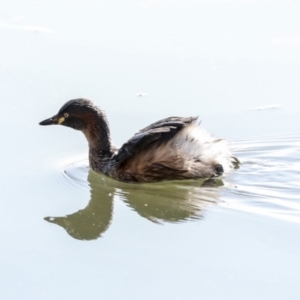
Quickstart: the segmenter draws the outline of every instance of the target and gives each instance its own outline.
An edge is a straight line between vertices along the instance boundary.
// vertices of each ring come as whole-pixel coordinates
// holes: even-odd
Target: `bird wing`
[[[117,163],[121,164],[129,158],[133,157],[135,154],[139,153],[155,142],[159,144],[159,145],[168,141],[178,133],[182,129],[186,126],[189,125],[197,120],[197,117],[170,117],[158,121],[148,126],[141,130],[125,143],[122,146],[116,154],[114,158]]]

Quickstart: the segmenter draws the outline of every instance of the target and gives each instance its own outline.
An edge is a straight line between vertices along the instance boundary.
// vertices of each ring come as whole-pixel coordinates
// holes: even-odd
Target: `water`
[[[209,180],[201,179],[197,180],[175,181],[150,184],[133,184],[118,182],[103,175],[100,175],[89,169],[87,159],[64,167],[62,173],[66,185],[70,184],[73,189],[83,189],[90,192],[90,198],[86,207],[70,215],[58,217],[46,217],[45,219],[62,227],[74,238],[85,240],[98,239],[112,224],[114,202],[122,201],[140,216],[158,224],[189,222],[204,219],[205,211],[217,206],[264,215],[270,217],[300,223],[300,210],[299,197],[300,187],[297,183],[299,166],[298,158],[300,149],[299,135],[284,135],[267,138],[255,138],[237,141],[232,145],[242,162],[242,167],[229,176],[223,179]]]
[[[0,231],[2,239],[1,254],[0,299],[182,299],[297,299],[299,294],[298,275],[300,270],[299,247],[300,200],[299,195],[299,83],[299,4],[294,2],[219,1],[183,1],[79,2],[15,1],[3,3],[0,18],[0,34],[2,42],[0,59],[1,147]],[[199,115],[203,126],[219,137],[228,138],[234,153],[242,162],[242,167],[216,182],[200,180],[143,184],[124,184],[94,173],[87,166],[87,146],[82,134],[61,126],[40,127],[38,122],[55,114],[66,100],[82,96],[92,99],[107,112],[114,142],[119,146],[141,128],[160,118],[172,115]]]

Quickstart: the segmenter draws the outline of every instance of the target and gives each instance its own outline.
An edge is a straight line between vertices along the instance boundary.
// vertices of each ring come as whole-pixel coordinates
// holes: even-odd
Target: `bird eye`
[[[64,113],[64,117],[66,118],[70,115],[68,113]]]

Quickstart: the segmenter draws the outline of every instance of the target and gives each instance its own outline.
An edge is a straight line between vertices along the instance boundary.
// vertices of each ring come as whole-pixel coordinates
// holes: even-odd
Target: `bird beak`
[[[48,119],[44,120],[39,123],[41,125],[50,125],[61,124],[64,120],[65,118],[64,117],[58,118],[56,115]]]

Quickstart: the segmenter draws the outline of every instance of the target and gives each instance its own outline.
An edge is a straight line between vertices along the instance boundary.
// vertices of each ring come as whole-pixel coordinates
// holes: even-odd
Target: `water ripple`
[[[228,190],[225,196],[225,203],[226,207],[265,215],[300,223],[300,184],[299,186],[300,164],[299,156],[300,148],[300,135],[282,135],[272,137],[260,138],[256,138],[249,140],[239,140],[234,143],[234,152],[242,162],[241,168],[234,173],[231,179],[234,182],[235,188]]]
[[[219,188],[220,193],[208,191],[204,191],[201,186],[187,181],[176,183],[171,189],[168,182],[154,185],[149,184],[135,185],[117,182],[100,175],[96,175],[98,179],[96,184],[98,189],[109,188],[111,193],[116,195],[121,199],[126,202],[129,194],[133,194],[137,192],[146,197],[147,194],[152,195],[150,200],[156,202],[155,195],[164,195],[163,197],[159,196],[159,201],[168,203],[168,199],[174,199],[174,195],[185,186],[189,189],[191,196],[195,203],[201,201],[211,201],[227,208],[244,211],[291,221],[300,223],[300,186],[299,182],[300,176],[300,162],[299,158],[300,150],[300,135],[282,135],[270,137],[257,138],[238,140],[232,143],[234,153],[242,162],[241,168],[233,172],[229,177],[224,179],[225,188]],[[91,183],[87,179],[89,175],[89,169],[87,160],[81,160],[76,162],[67,164],[61,167],[62,171],[61,173],[66,183],[76,188],[83,189],[88,189],[92,188]],[[219,198],[219,193],[221,202],[215,199]],[[183,198],[188,198],[185,193]],[[173,193],[170,190],[177,192]]]

